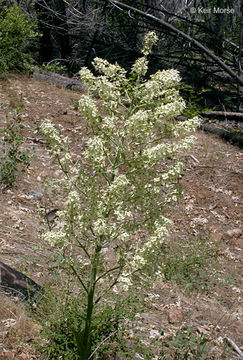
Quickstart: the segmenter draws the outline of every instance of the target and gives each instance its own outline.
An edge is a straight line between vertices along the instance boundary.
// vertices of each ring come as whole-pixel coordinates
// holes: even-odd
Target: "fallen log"
[[[238,136],[234,134],[227,130],[222,129],[212,125],[206,124],[201,124],[200,128],[205,131],[208,132],[218,135],[221,138],[235,145],[237,145],[241,148],[243,148],[243,137]]]
[[[215,111],[209,111],[205,112],[202,112],[200,115],[203,117],[217,118],[219,120],[224,120],[228,118],[228,119],[232,120],[243,121],[243,112],[233,112]]]
[[[31,279],[22,273],[14,269],[0,261],[0,288],[4,293],[18,297],[22,301],[26,301],[30,303],[34,307],[35,307],[41,295],[43,295],[44,291],[42,287],[36,283]]]
[[[32,76],[35,79],[49,82],[50,83],[59,87],[63,87],[74,91],[80,91],[80,92],[84,91],[84,87],[80,80],[79,80],[65,76],[50,72],[44,71],[40,69],[34,69]]]

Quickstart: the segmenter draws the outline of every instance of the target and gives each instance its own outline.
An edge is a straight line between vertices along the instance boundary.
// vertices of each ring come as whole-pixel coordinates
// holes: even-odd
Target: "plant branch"
[[[114,267],[108,270],[102,274],[96,279],[95,283],[97,283],[100,279],[105,277],[105,276],[111,272],[115,271],[116,270],[120,269],[121,266],[120,265],[115,267]]]
[[[83,281],[77,272],[75,268],[71,263],[70,266],[72,270],[82,286],[86,293],[88,294],[88,290]]]
[[[113,332],[106,337],[95,349],[91,354],[88,359],[88,360],[92,359],[93,356],[97,351],[100,347],[102,345],[112,336],[118,332],[116,331],[114,332]]]

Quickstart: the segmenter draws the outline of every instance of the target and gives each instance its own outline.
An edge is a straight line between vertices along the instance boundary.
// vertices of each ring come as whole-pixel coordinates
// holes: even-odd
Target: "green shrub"
[[[208,111],[213,109],[208,107],[206,101],[205,97],[205,93],[211,92],[212,90],[208,88],[206,89],[201,89],[201,91],[196,91],[189,85],[182,85],[180,91],[183,97],[187,102],[187,107],[183,110],[182,115],[183,115],[189,118],[197,115],[204,111]]]
[[[181,360],[185,359],[190,360],[202,360],[207,359],[208,350],[206,344],[209,341],[206,335],[201,335],[193,330],[192,328],[188,328],[184,327],[175,334],[167,337],[162,341],[162,356],[159,358],[162,360]]]
[[[65,290],[64,294],[61,298],[50,290],[46,292],[45,301],[40,304],[37,311],[37,318],[42,326],[42,337],[49,340],[43,345],[37,347],[41,353],[48,355],[48,359],[56,360],[60,359],[67,360],[75,360],[79,359],[78,351],[79,333],[85,318],[84,305],[81,296],[68,296]],[[129,353],[126,342],[124,339],[124,333],[125,329],[124,322],[125,319],[133,319],[136,309],[137,300],[134,295],[130,295],[125,298],[124,297],[114,301],[111,297],[95,314],[91,332],[92,342],[91,354],[93,351],[94,359],[107,359],[114,358],[118,352],[124,354]],[[125,357],[131,359],[132,357]]]
[[[213,277],[213,264],[215,267],[216,260],[218,256],[218,247],[210,245],[204,239],[198,238],[199,239],[194,239],[192,243],[188,243],[186,244],[181,241],[177,243],[180,248],[173,249],[175,248],[168,246],[167,252],[163,260],[163,274],[166,281],[173,281],[187,290],[205,291],[208,292],[215,284],[215,280]]]
[[[28,69],[28,67],[31,62],[31,57],[28,51],[28,48],[33,41],[39,34],[35,31],[36,27],[35,23],[29,21],[27,16],[21,12],[20,8],[16,5],[9,7],[4,6],[0,13],[0,74],[4,74],[14,70],[20,71]]]
[[[0,152],[0,182],[8,186],[12,186],[18,175],[26,169],[29,165],[31,157],[29,150],[21,150],[20,147],[24,142],[24,138],[21,132],[22,127],[21,123],[21,119],[16,115],[12,120],[7,119],[7,124],[5,128],[0,132],[3,136],[1,140]]]
[[[46,64],[43,63],[41,66],[41,70],[39,71],[43,70],[49,72],[57,73],[61,71],[65,72],[67,71],[67,67],[65,65],[61,65],[60,62],[56,61],[52,62],[50,62]]]

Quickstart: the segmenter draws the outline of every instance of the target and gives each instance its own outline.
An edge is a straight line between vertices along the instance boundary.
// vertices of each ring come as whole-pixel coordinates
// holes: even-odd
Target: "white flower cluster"
[[[147,56],[158,39],[153,31],[146,36],[142,52],[144,56],[137,60],[132,67],[130,79],[126,79],[126,71],[117,64],[109,64],[108,61],[96,58],[92,64],[101,75],[95,76],[86,68],[81,69],[80,74],[82,81],[90,91],[87,95],[83,95],[79,102],[79,109],[83,114],[87,124],[87,134],[91,135],[82,146],[83,151],[78,157],[63,151],[65,143],[49,120],[43,122],[42,129],[64,173],[63,180],[63,190],[67,195],[61,219],[67,222],[60,230],[47,233],[44,238],[53,246],[63,248],[68,245],[80,245],[80,252],[90,265],[92,261],[96,245],[112,248],[123,251],[119,264],[126,262],[121,270],[120,283],[126,291],[132,283],[131,275],[134,271],[146,268],[159,251],[167,235],[171,222],[162,216],[164,206],[178,199],[180,191],[177,180],[183,175],[185,154],[192,145],[195,139],[191,134],[199,124],[199,118],[194,118],[182,123],[176,122],[175,117],[185,109],[185,102],[180,96],[177,87],[181,77],[175,69],[159,71],[146,81],[144,77],[148,68]],[[102,99],[102,112],[105,116],[101,116],[92,94]],[[68,250],[73,261],[79,262],[80,257]],[[122,96],[129,102],[125,107],[121,100]],[[137,236],[142,228],[142,237]],[[70,161],[75,157],[75,163]],[[98,268],[104,268],[101,263]],[[136,237],[137,243],[133,241]]]
[[[165,143],[163,144],[159,144],[149,148],[145,149],[143,153],[144,166],[147,167],[151,166],[157,163],[165,157],[174,153],[174,150],[176,145],[173,143]]]
[[[150,112],[145,110],[138,110],[138,111],[127,119],[124,125],[125,130],[126,128],[126,133],[131,134],[132,134],[138,138],[151,137],[151,132],[153,128],[153,124],[150,120]]]
[[[72,160],[72,156],[69,152],[65,152],[64,156],[61,158],[60,157],[60,162],[62,165],[66,165],[67,163],[68,162]]]
[[[129,183],[129,182],[125,174],[121,174],[116,177],[115,178],[111,185],[108,188],[108,192],[110,196],[112,196],[113,199],[119,199],[123,194]]]
[[[151,31],[145,35],[144,41],[144,45],[142,51],[142,52],[145,56],[149,55],[152,49],[152,46],[157,43],[158,39],[158,38],[155,32]]]
[[[140,77],[141,76],[145,76],[147,72],[148,68],[148,63],[147,56],[151,51],[153,45],[157,42],[158,38],[156,34],[156,33],[151,31],[147,34],[146,35],[144,41],[144,46],[142,50],[142,52],[144,55],[144,56],[135,61],[135,62],[132,67],[132,73],[136,74]]]
[[[107,223],[104,218],[99,218],[94,222],[93,227],[93,229],[94,233],[98,236],[106,235],[107,233],[108,226]]]
[[[131,274],[128,272],[124,272],[120,275],[119,280],[119,282],[121,286],[124,291],[128,291],[130,287],[132,284],[131,278]]]
[[[107,76],[100,76],[97,78],[96,85],[96,89],[101,99],[109,102],[109,107],[106,109],[112,110],[116,110],[118,106],[120,101],[121,93],[119,88],[120,87],[116,85],[116,83],[110,81],[105,77]]]
[[[186,105],[185,101],[181,99],[179,99],[172,102],[165,104],[163,104],[156,109],[155,113],[155,117],[158,119],[166,119],[168,120],[180,114],[185,109]]]
[[[147,264],[147,260],[151,254],[156,253],[161,245],[162,244],[163,244],[168,235],[168,231],[169,227],[171,227],[173,223],[168,219],[162,216],[160,216],[154,223],[154,229],[153,233],[141,248],[136,250],[132,260],[129,265],[133,269],[138,269],[142,268]]]
[[[193,117],[193,118],[183,122],[179,123],[175,125],[173,130],[174,136],[178,136],[186,134],[191,132],[195,132],[198,127],[200,126],[201,120],[197,117]]]
[[[176,145],[175,150],[179,152],[179,151],[183,151],[185,152],[190,149],[195,142],[196,141],[196,137],[192,135],[187,137],[186,137],[182,140]]]
[[[93,74],[87,67],[83,67],[79,72],[80,77],[83,83],[87,86],[89,90],[93,90],[95,89],[94,85],[96,81],[96,77]]]
[[[87,68],[83,68],[79,73],[82,81],[86,86],[100,97],[104,102],[104,106],[106,110],[109,113],[116,111],[120,103],[121,93],[122,87],[126,85],[127,81],[125,74],[127,72],[117,64],[114,65],[109,63],[105,60],[99,58],[95,58],[93,64],[96,69],[104,75],[99,76],[95,77]],[[86,104],[95,111],[93,106],[89,103],[90,104]],[[82,112],[83,110],[82,106],[81,108]]]
[[[180,75],[178,71],[174,69],[169,69],[171,70],[167,70],[157,71],[155,74],[151,75],[151,80],[157,82],[161,86],[162,84],[163,89],[169,89],[174,87],[178,85],[181,80],[181,79]]]
[[[167,86],[162,82],[158,82],[158,81],[154,79],[150,79],[140,86],[139,90],[141,98],[141,101],[145,104],[150,102],[151,106],[153,101],[158,100],[161,102],[165,104],[166,103],[175,101],[182,100],[177,89],[173,87],[169,87]],[[165,73],[169,73],[170,74],[172,70],[166,70]]]
[[[41,130],[44,134],[48,144],[51,148],[54,153],[59,154],[60,154],[61,151],[63,147],[63,142],[59,134],[58,130],[57,130],[49,119],[45,119],[41,124]]]
[[[144,57],[142,57],[137,60],[136,61],[133,65],[131,69],[133,73],[143,76],[147,73],[148,67],[148,60]]]
[[[67,238],[67,234],[61,230],[57,231],[52,231],[46,232],[43,236],[44,240],[48,242],[51,246],[59,248],[63,248],[66,243],[67,245],[68,240]]]
[[[118,221],[121,222],[125,220],[126,219],[131,219],[132,217],[132,212],[127,210],[122,210],[118,207],[115,211],[114,209],[114,213]]]
[[[182,173],[185,167],[185,165],[183,162],[179,161],[177,162],[175,162],[166,172],[161,175],[162,184],[165,185],[169,182],[171,182],[178,178]]]
[[[92,64],[93,64],[94,68],[101,73],[102,73],[109,79],[116,82],[119,87],[127,82],[126,75],[126,71],[122,67],[117,64],[111,64],[106,60],[99,58],[95,58]]]
[[[117,126],[118,120],[118,118],[114,115],[110,116],[107,116],[103,118],[102,123],[102,128],[104,129],[105,133],[109,135],[110,136],[119,135],[119,130]]]
[[[80,201],[80,197],[77,191],[75,190],[73,190],[69,192],[67,197],[66,204],[65,202],[66,207],[72,209],[72,211],[77,210],[79,210],[80,206],[79,208]]]
[[[104,167],[106,158],[104,150],[104,144],[102,138],[98,136],[94,136],[93,138],[89,138],[87,141],[87,149],[85,150],[83,154],[85,158],[93,163],[95,167]]]
[[[95,125],[99,120],[99,115],[97,107],[94,101],[90,96],[86,95],[82,95],[82,96],[79,101],[79,108],[80,112],[82,112],[87,121],[91,124],[89,125]]]

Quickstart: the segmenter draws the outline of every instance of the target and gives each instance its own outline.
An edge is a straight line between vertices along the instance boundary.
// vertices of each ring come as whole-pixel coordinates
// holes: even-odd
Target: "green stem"
[[[94,298],[96,282],[97,271],[99,262],[99,257],[101,249],[101,246],[98,244],[96,247],[92,263],[92,267],[90,277],[88,289],[88,300],[87,304],[86,313],[85,325],[80,341],[81,339],[81,344],[79,344],[79,356],[80,360],[88,360],[91,352],[91,338],[92,322],[92,318],[95,302],[94,303]]]

